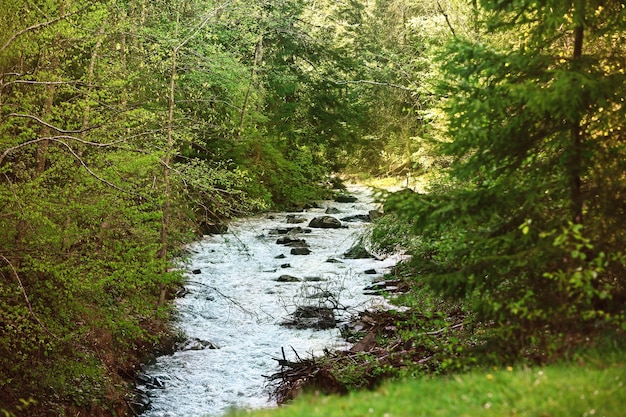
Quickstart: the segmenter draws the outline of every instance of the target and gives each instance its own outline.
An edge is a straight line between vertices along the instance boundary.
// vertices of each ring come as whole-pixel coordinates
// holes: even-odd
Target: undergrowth
[[[454,376],[409,378],[402,381],[388,382],[373,391],[359,391],[343,397],[331,396],[321,396],[313,392],[284,407],[274,409],[249,412],[239,410],[232,413],[231,416],[276,417],[287,416],[291,417],[320,416],[328,417],[373,416],[389,417],[408,416],[434,416],[447,417],[470,416],[548,416],[555,417],[586,416],[623,416],[623,405],[626,400],[626,350],[601,350],[574,356],[571,360],[546,366],[532,367],[508,365],[496,368],[485,368]]]

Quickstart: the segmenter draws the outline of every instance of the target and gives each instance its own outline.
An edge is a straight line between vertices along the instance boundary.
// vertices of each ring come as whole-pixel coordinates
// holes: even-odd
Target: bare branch
[[[65,146],[70,152],[74,156],[90,175],[107,185],[119,191],[127,194],[134,195],[150,200],[147,196],[144,196],[138,193],[127,190],[124,189],[101,177],[89,168],[89,167],[84,161],[73,149],[70,145],[63,141],[55,138],[47,138],[50,140],[61,144]]]
[[[124,193],[140,197],[148,201],[154,201],[150,198],[142,194],[132,191],[124,189],[117,185],[103,178],[93,171],[79,155],[74,150],[68,143],[60,139],[71,139],[86,144],[98,146],[102,147],[106,146],[110,146],[113,144],[101,144],[85,141],[72,136],[56,136],[52,137],[47,137],[34,139],[15,146],[6,150],[0,157],[0,165],[1,165],[5,157],[11,152],[22,147],[47,140],[58,143],[66,147],[69,151],[78,161],[89,174],[98,180],[112,188]]]
[[[49,21],[39,23],[26,28],[21,30],[16,33],[0,48],[0,52],[2,52],[10,46],[17,38],[25,33],[32,31],[51,25],[67,18],[84,10],[90,6],[86,6],[80,9],[63,15],[57,18],[53,19]]]
[[[456,33],[451,23],[447,14],[442,7],[439,1],[439,0],[437,2],[437,4],[439,12],[443,15],[448,26],[451,31],[452,35],[456,38]]]
[[[3,84],[3,87],[10,86],[8,85],[15,84],[23,84],[44,85],[73,85],[80,84],[79,82],[75,81],[47,81],[25,80],[13,80],[15,81],[10,81]]]
[[[414,90],[410,88],[403,86],[395,84],[366,80],[331,80],[333,83],[341,85],[352,84],[367,84],[379,86],[390,87],[398,89],[405,91],[414,92]]]
[[[210,12],[205,17],[198,26],[196,26],[190,35],[174,48],[174,52],[176,53],[199,32],[210,19],[220,11],[227,8],[232,2],[232,0],[221,5]]]
[[[118,141],[107,143],[101,143],[93,142],[81,139],[77,137],[68,135],[57,135],[59,136],[46,137],[38,138],[30,140],[9,148],[4,151],[0,156],[0,166],[1,166],[5,158],[11,153],[23,147],[30,145],[35,144],[39,142],[49,140],[61,142],[60,139],[66,139],[73,140],[80,143],[91,146],[102,148],[116,146],[117,144],[125,142],[127,140],[123,139]]]
[[[21,291],[23,295],[28,309],[31,315],[44,331],[59,341],[59,337],[50,331],[38,317],[33,310],[32,306],[28,297],[27,293],[21,280],[18,273],[13,265],[4,255],[0,255],[1,258],[8,264],[12,271],[14,277],[17,281]]]
[[[45,126],[60,133],[64,133],[68,134],[79,133],[86,131],[85,129],[75,130],[65,130],[57,127],[33,115],[25,114],[12,113],[7,115],[7,117],[27,118],[32,119]],[[94,129],[92,128],[86,130]]]

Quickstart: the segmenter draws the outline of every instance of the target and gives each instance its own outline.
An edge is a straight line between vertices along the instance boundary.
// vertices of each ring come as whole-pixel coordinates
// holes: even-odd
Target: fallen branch
[[[221,292],[218,288],[196,281],[189,280],[187,282],[203,286],[212,290],[222,297],[226,299],[245,313],[249,315],[258,319],[258,314],[255,313],[244,307],[240,302],[229,296]]]
[[[448,330],[452,330],[458,328],[462,328],[464,324],[465,323],[459,323],[452,326],[442,328],[442,329],[435,331],[427,332],[421,334],[423,335],[438,335]]]

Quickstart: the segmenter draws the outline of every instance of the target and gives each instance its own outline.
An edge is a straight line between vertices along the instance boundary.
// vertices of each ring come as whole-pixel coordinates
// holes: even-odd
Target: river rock
[[[316,217],[311,220],[308,226],[314,228],[341,228],[342,226],[341,221],[334,217],[330,216],[319,216],[321,217]]]
[[[141,415],[145,412],[150,409],[151,405],[150,399],[148,395],[139,391],[135,391],[131,399],[127,401],[129,407],[132,415],[137,416]]]
[[[153,389],[157,388],[160,389],[164,388],[164,384],[159,378],[155,377],[148,376],[143,374],[139,374],[136,378],[136,382],[140,385],[142,385],[149,389]]]
[[[317,276],[308,276],[310,277],[305,277],[304,280],[308,282],[318,282],[325,281],[325,279],[321,277]]]
[[[293,235],[294,234],[305,233],[309,233],[313,232],[309,229],[303,228],[299,226],[295,226],[297,227],[278,228],[272,229],[267,232],[271,235],[284,235],[289,234]]]
[[[228,225],[223,223],[210,223],[205,221],[199,222],[199,230],[203,235],[207,235],[224,234],[228,232]]]
[[[290,253],[293,255],[309,255],[311,252],[311,250],[305,247],[295,247],[291,249]]]
[[[291,236],[294,235],[305,233],[311,233],[312,231],[311,229],[307,228],[303,228],[299,226],[295,226],[297,227],[290,228],[287,234]]]
[[[197,338],[193,338],[186,341],[178,347],[180,351],[195,351],[207,349],[218,349],[218,347],[211,342],[203,340]]]
[[[306,217],[300,216],[293,214],[288,214],[286,217],[286,222],[289,223],[295,224],[302,223],[306,222]]]
[[[408,285],[404,283],[400,280],[387,280],[383,281],[375,282],[364,288],[363,293],[367,295],[383,295],[391,293],[400,293],[408,291]]]
[[[366,249],[359,245],[357,245],[348,250],[344,255],[345,258],[350,259],[363,259],[376,258],[371,254],[366,250]]]
[[[275,280],[278,282],[300,282],[301,280],[300,278],[293,276],[285,274],[280,276]]]
[[[336,327],[336,320],[333,308],[312,306],[299,306],[293,314],[291,319],[282,324],[288,326],[293,326],[300,329],[309,328],[324,330]]]
[[[288,236],[283,236],[276,241],[277,244],[280,244],[291,247],[307,247],[309,246],[305,240],[303,239],[292,238]]]
[[[334,207],[329,207],[325,210],[325,214],[331,215],[334,214],[338,214],[342,211]]]
[[[326,260],[327,263],[342,263],[342,261],[338,260],[339,259],[333,258],[331,257]]]
[[[370,209],[369,214],[370,221],[374,221],[383,216],[384,214],[381,212],[377,210],[371,210]]]
[[[368,214],[356,214],[358,215],[354,215],[341,218],[341,221],[350,222],[362,222],[366,223],[371,222],[370,215]]]
[[[352,203],[358,201],[358,199],[354,196],[347,194],[337,194],[333,200],[339,203]]]

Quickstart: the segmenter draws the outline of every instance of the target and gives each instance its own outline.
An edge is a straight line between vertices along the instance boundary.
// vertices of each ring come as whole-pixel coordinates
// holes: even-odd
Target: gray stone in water
[[[292,326],[301,329],[309,328],[318,329],[328,329],[336,327],[336,320],[334,310],[327,307],[305,306],[299,306],[292,315],[292,320],[281,323],[286,326]]]
[[[325,212],[325,214],[338,214],[342,211],[334,207],[328,207]]]
[[[290,252],[293,255],[309,255],[311,252],[311,250],[305,247],[294,247],[296,248],[292,248]]]
[[[337,194],[334,199],[336,202],[343,203],[352,203],[357,201],[358,199],[354,196],[346,194]]]
[[[304,280],[308,282],[320,282],[325,280],[324,278],[315,276],[310,276],[312,277],[305,277]]]
[[[295,247],[307,247],[309,246],[305,240],[303,239],[292,238],[288,236],[284,236],[279,238],[276,242],[277,244],[281,244],[286,246]]]
[[[302,223],[306,222],[307,219],[306,218],[302,216],[298,216],[294,214],[288,214],[286,217],[286,222],[288,223],[295,224]]]
[[[302,279],[289,275],[285,274],[280,276],[275,280],[278,282],[300,282],[301,280]]]
[[[325,261],[328,263],[341,263],[343,262],[339,260],[334,258],[329,258]]]
[[[341,221],[331,216],[322,216],[313,218],[308,226],[314,228],[341,228],[342,226]]]
[[[377,271],[374,269],[369,269],[364,271],[365,274],[371,274],[369,275],[377,274]]]
[[[370,215],[368,214],[356,214],[358,215],[354,215],[341,218],[341,221],[350,222],[362,222],[366,223],[371,222]]]
[[[347,251],[344,255],[345,258],[350,259],[363,259],[376,258],[371,254],[366,250],[366,249],[359,245],[357,245]]]
[[[183,345],[179,347],[179,350],[184,351],[194,351],[207,349],[218,349],[218,347],[209,341],[202,340],[197,338],[187,340]]]

